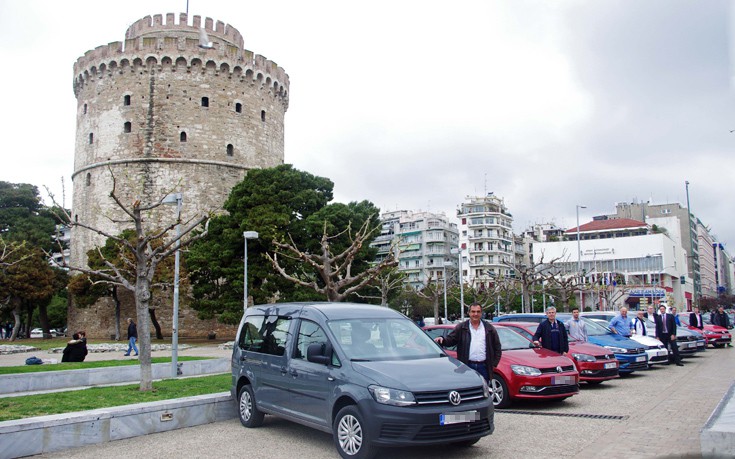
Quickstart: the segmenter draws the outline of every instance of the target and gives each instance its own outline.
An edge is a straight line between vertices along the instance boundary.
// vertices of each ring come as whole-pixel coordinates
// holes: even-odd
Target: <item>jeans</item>
[[[487,368],[485,364],[479,364],[470,362],[466,364],[477,372],[487,381],[489,381],[489,376],[487,372]]]
[[[136,346],[136,339],[135,337],[131,337],[130,339],[129,337],[129,345],[126,355],[129,355],[131,351],[131,349],[134,350],[136,355],[138,355],[139,352],[137,347]]]

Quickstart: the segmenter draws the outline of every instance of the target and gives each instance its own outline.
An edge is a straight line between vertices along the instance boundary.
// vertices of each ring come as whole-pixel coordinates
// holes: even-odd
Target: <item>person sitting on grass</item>
[[[85,332],[73,333],[73,339],[69,341],[63,352],[62,362],[83,362],[88,352],[86,344],[86,336],[80,336],[80,334]]]

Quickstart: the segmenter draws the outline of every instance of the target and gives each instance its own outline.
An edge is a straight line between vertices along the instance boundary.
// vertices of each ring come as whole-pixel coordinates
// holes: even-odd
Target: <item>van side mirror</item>
[[[307,349],[307,361],[326,365],[330,364],[332,360],[332,352],[333,352],[331,344],[326,342],[324,343],[317,343],[309,345]]]

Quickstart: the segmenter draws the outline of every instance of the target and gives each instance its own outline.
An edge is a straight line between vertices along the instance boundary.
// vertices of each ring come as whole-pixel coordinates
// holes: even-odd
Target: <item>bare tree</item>
[[[383,306],[388,306],[388,302],[391,292],[402,287],[407,276],[399,270],[396,266],[383,269],[373,280],[370,284],[370,286],[378,291],[378,295],[367,295],[356,292],[356,294],[359,298],[380,300],[380,304]]]
[[[120,226],[132,226],[135,236],[133,241],[123,236],[109,233],[72,218],[63,208],[54,202],[63,212],[64,223],[70,227],[74,227],[93,232],[116,242],[121,252],[114,262],[103,255],[102,250],[97,249],[106,268],[101,269],[91,269],[87,267],[66,265],[69,269],[97,277],[112,285],[118,286],[134,292],[140,349],[141,378],[140,391],[152,390],[151,351],[149,309],[154,276],[160,263],[178,250],[207,235],[209,215],[195,216],[184,222],[179,219],[161,228],[150,228],[145,225],[147,214],[161,206],[168,193],[149,204],[145,204],[140,200],[136,200],[129,206],[122,202],[116,191],[117,182],[113,174],[110,197],[124,214],[123,220],[112,220]],[[180,224],[180,229],[174,237],[169,237],[170,232]],[[194,235],[190,234],[198,229],[202,231]]]
[[[277,272],[290,281],[313,290],[326,296],[327,300],[333,302],[343,301],[350,295],[356,292],[365,286],[378,276],[384,269],[395,266],[398,262],[393,251],[383,260],[358,273],[352,273],[353,263],[357,255],[364,246],[369,243],[378,228],[372,228],[368,217],[358,231],[353,234],[351,224],[343,231],[335,235],[329,235],[326,220],[323,227],[319,253],[310,253],[299,248],[289,234],[290,243],[272,242],[277,247],[273,254],[266,253],[267,258]],[[305,270],[300,273],[289,273],[279,264],[278,255],[302,262],[318,275],[318,280]],[[349,237],[350,245],[339,253],[333,253],[329,241],[345,234]]]
[[[542,253],[541,258],[538,262],[533,262],[529,265],[518,264],[514,261],[502,263],[506,266],[512,268],[515,274],[514,278],[520,287],[523,300],[524,307],[527,307],[531,313],[532,311],[531,299],[534,292],[538,290],[537,286],[541,286],[542,292],[544,288],[543,285],[547,275],[555,270],[555,265],[559,260],[563,259],[565,255],[553,259],[549,261],[544,261],[544,256]]]

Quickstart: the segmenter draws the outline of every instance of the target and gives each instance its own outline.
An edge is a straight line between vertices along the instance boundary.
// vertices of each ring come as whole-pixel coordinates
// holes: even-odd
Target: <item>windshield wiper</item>
[[[370,362],[371,360],[371,359],[353,358],[354,359],[349,359],[353,362]]]

